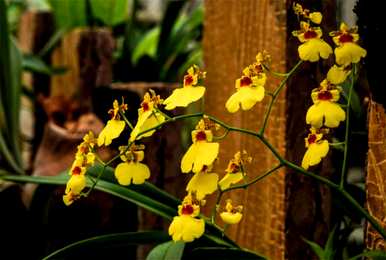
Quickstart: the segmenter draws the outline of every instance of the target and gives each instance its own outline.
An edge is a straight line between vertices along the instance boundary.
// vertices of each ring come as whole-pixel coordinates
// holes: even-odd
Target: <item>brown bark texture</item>
[[[368,153],[367,169],[366,188],[366,203],[367,209],[371,216],[382,225],[383,228],[386,228],[386,178],[385,174],[386,170],[386,115],[383,105],[372,101],[369,106],[368,121],[368,146],[369,144]],[[365,236],[367,248],[373,250],[386,250],[386,245],[385,241],[377,231],[373,229],[371,225],[368,222]]]
[[[285,1],[267,0],[258,1],[254,0],[229,1],[225,0],[209,0],[205,2],[204,47],[204,57],[207,73],[206,84],[207,88],[206,103],[205,109],[207,113],[218,117],[231,125],[256,130],[260,128],[269,100],[269,96],[265,97],[262,103],[258,103],[249,111],[239,111],[234,114],[228,113],[225,108],[226,101],[235,91],[235,80],[240,77],[244,67],[254,62],[256,54],[260,51],[267,50],[272,56],[272,69],[276,71],[284,71],[286,67],[286,16]],[[231,192],[230,196],[236,205],[242,204],[245,210],[243,220],[237,225],[230,228],[230,234],[241,246],[254,250],[267,256],[271,259],[284,259],[284,172],[280,171],[273,174],[246,190]],[[256,139],[237,133],[231,133],[220,144],[220,159],[215,169],[219,173],[224,172],[228,161],[232,158],[235,152],[244,149],[253,156],[253,163],[247,166],[247,174],[250,179],[263,173],[277,164],[276,159],[270,154],[269,150]],[[265,135],[281,154],[285,154],[285,129],[286,125],[285,110],[285,93],[283,92],[278,99],[273,109]],[[266,86],[266,91],[272,91],[277,87],[279,82],[277,78],[269,77]],[[225,205],[225,198],[223,198],[221,207]],[[213,206],[213,201],[209,201],[208,205]]]

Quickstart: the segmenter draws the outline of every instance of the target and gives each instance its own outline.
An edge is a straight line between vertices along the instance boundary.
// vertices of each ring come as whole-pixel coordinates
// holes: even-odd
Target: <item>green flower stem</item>
[[[351,83],[349,87],[349,92],[346,109],[346,118],[345,135],[345,139],[344,154],[341,172],[340,187],[343,188],[347,171],[348,165],[347,156],[348,158],[348,153],[349,141],[348,143],[350,128],[349,130],[350,122],[350,109],[352,97],[352,94],[354,86],[355,80],[356,70],[356,66],[357,65],[353,64],[353,68],[351,76]]]
[[[278,87],[274,92],[272,96],[271,100],[268,106],[268,108],[263,118],[263,124],[259,132],[260,135],[263,135],[267,126],[269,117],[270,114],[274,103],[287,82],[288,80],[295,72],[303,62],[301,59],[286,75],[284,79],[283,79]]]
[[[89,195],[94,189],[101,177],[104,174],[106,167],[109,165],[105,164],[101,164],[103,165],[102,168],[97,176],[97,177],[94,181],[93,179],[93,183],[86,193],[85,192],[82,196],[88,197]]]
[[[246,183],[238,185],[235,185],[223,190],[222,189],[222,193],[228,192],[232,190],[239,189],[245,189],[251,185],[270,175],[282,167],[284,166],[281,163],[269,170],[263,174],[260,175],[256,177],[250,181]]]
[[[215,206],[213,208],[211,212],[211,217],[210,217],[212,225],[213,224],[215,224],[215,218],[217,210],[220,204],[223,193],[223,191],[219,188],[218,187],[218,192],[217,194]]]
[[[134,129],[133,125],[132,125],[125,115],[120,109],[119,111],[119,115],[123,118],[125,122],[130,128],[132,130]]]

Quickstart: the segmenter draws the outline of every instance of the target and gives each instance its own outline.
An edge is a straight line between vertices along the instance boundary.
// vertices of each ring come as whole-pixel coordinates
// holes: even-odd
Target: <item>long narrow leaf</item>
[[[132,232],[118,233],[98,236],[75,242],[52,253],[44,258],[43,260],[55,259],[66,256],[69,257],[74,257],[74,253],[80,250],[84,250],[89,248],[106,247],[112,246],[117,247],[126,247],[129,245],[152,244],[162,243],[169,240],[170,238],[165,232],[159,231],[148,231],[146,232]]]
[[[106,25],[110,26],[114,26],[124,22],[128,18],[129,4],[129,0],[90,0],[91,9],[94,17],[99,19]]]
[[[218,247],[219,248],[213,247],[200,247],[202,248],[197,248],[192,251],[188,256],[187,258],[190,259],[226,259],[230,260],[232,259],[237,260],[241,259],[246,260],[262,260],[267,259],[266,257],[262,256],[250,251],[241,250],[241,249],[224,248]]]

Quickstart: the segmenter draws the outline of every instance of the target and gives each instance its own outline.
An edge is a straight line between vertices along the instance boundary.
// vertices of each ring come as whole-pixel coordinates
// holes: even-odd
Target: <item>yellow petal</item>
[[[153,112],[144,120],[139,120],[135,127],[131,133],[130,137],[130,141],[138,140],[142,138],[151,136],[156,130],[152,130],[142,134],[137,138],[138,134],[156,126],[165,121],[165,118],[161,113],[157,112]]]
[[[359,62],[361,58],[365,57],[367,53],[365,49],[362,48],[358,45],[354,43],[350,42],[348,42],[336,48],[334,52],[336,57],[336,63],[339,65],[347,66],[351,64],[352,63],[357,63]]]
[[[306,115],[306,120],[307,124],[311,124],[315,128],[319,128],[323,126],[323,125],[330,128],[334,128],[338,127],[340,122],[345,120],[345,111],[336,103],[328,101],[321,101],[316,103],[309,108]]]
[[[219,149],[219,145],[218,143],[196,142],[198,143],[193,143],[183,157],[181,163],[181,169],[183,173],[187,173],[191,171],[191,170],[196,173],[202,170],[204,165],[210,166],[218,156]]]
[[[313,166],[318,164],[320,163],[322,158],[324,158],[327,154],[329,150],[329,145],[327,140],[320,141],[322,142],[310,144],[303,158],[302,163],[302,167],[307,170],[309,166]]]
[[[103,144],[106,146],[110,145],[113,139],[117,138],[125,128],[125,122],[120,120],[109,120],[106,125],[104,129],[101,132],[98,137],[98,146],[102,146]]]
[[[146,120],[152,115],[153,111],[151,110],[144,112],[140,109],[138,111],[138,119],[136,124],[134,128],[130,134],[130,140],[131,142],[135,141],[135,140],[137,136],[141,131],[141,129]]]
[[[327,59],[330,54],[332,53],[332,49],[326,42],[321,39],[319,39],[315,38],[307,41],[299,46],[298,49],[299,56],[301,60],[307,61],[314,62],[318,61],[320,57],[324,59]]]
[[[238,173],[229,173],[224,176],[220,181],[219,183],[218,183],[222,191],[223,190],[229,188],[231,185],[237,183],[243,179],[243,174],[240,172],[236,172]]]
[[[252,108],[256,103],[257,102],[261,101],[264,97],[265,90],[263,86],[258,86],[256,87],[242,87],[228,99],[225,106],[230,113],[234,113],[238,111],[240,107],[240,105],[243,110],[248,110]]]
[[[334,65],[334,66],[330,68],[327,74],[327,80],[333,84],[336,85],[343,83],[346,79],[350,71],[346,71],[343,66],[341,67]]]
[[[68,194],[63,195],[63,201],[66,206],[68,206],[72,204],[74,202],[73,195],[72,193],[68,193]]]
[[[124,163],[120,163],[116,168],[114,173],[115,173],[116,180],[117,178],[119,184],[126,186],[126,185],[130,185],[131,183],[136,184],[143,184],[150,176],[150,171],[147,165],[141,163],[129,162],[130,163],[125,162]]]
[[[319,12],[313,12],[309,14],[309,17],[312,22],[316,24],[320,24],[322,20],[322,14]]]
[[[185,107],[194,102],[198,100],[204,95],[205,91],[205,87],[201,86],[196,86],[194,87],[186,87],[175,89],[172,94],[168,98],[164,100],[163,104],[166,105],[164,109],[171,110],[177,107]]]
[[[190,216],[187,216],[184,215],[180,216],[176,216],[174,217],[172,222],[169,227],[168,233],[171,235],[173,240],[176,241],[192,242],[193,240],[202,236],[205,230],[205,223],[203,219],[197,219]]]
[[[242,218],[242,214],[238,212],[234,213],[228,212],[224,212],[220,213],[220,215],[221,219],[227,224],[236,224],[240,222]]]
[[[86,186],[86,179],[85,175],[81,174],[77,174],[71,176],[67,183],[65,192],[66,194],[72,192],[70,193],[76,194],[76,195],[81,193],[81,192]]]
[[[215,173],[211,173],[199,172],[195,174],[194,175],[187,185],[186,190],[189,192],[195,191],[197,199],[200,200],[204,199],[205,196],[210,194],[217,190],[217,183],[219,178],[217,174]]]

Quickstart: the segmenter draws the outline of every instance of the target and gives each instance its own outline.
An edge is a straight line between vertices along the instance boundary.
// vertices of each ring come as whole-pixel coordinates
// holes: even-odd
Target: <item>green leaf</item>
[[[180,241],[176,242],[172,241],[170,241],[159,245],[152,249],[148,256],[147,256],[146,260],[167,260],[171,259],[176,260],[180,260],[182,257],[185,245],[185,243]]]
[[[45,63],[42,59],[37,56],[33,55],[23,55],[22,65],[23,69],[32,72],[44,74],[49,75],[61,74],[65,72],[67,70],[64,68],[52,68]]]
[[[373,260],[382,260],[386,259],[386,252],[378,250],[373,250],[375,251],[368,251],[360,254],[349,259],[350,260],[354,260],[361,259],[363,257],[368,257]]]
[[[327,260],[326,256],[325,255],[324,249],[317,244],[317,243],[304,239],[303,240],[309,245],[310,245],[311,248],[314,252],[319,258],[321,260]]]
[[[83,1],[75,0],[49,0],[54,16],[56,24],[58,29],[70,29],[76,27],[83,26],[87,26],[86,11],[86,1],[82,0]]]
[[[57,30],[50,38],[48,41],[40,51],[39,50],[38,56],[42,57],[49,53],[60,41],[65,34],[66,33],[66,29],[62,28],[62,29]]]
[[[105,24],[110,26],[114,26],[124,22],[127,18],[129,9],[129,0],[90,0],[91,7],[92,11],[94,17],[99,19]]]
[[[334,247],[334,240],[336,228],[338,226],[335,226],[330,233],[328,237],[328,239],[325,246],[324,252],[324,256],[326,260],[334,260],[334,256],[335,252]]]
[[[244,260],[258,260],[267,259],[266,257],[255,253],[255,252],[231,248],[215,247],[201,247],[194,249],[189,253],[188,258],[189,259],[213,259],[230,260],[234,259],[235,260],[243,259]]]
[[[58,250],[43,258],[43,260],[53,259],[57,259],[59,257],[74,257],[78,251],[88,250],[87,249],[91,250],[98,247],[126,247],[130,245],[149,244],[153,244],[163,242],[169,240],[170,238],[165,232],[161,231],[149,231],[145,232],[132,232],[118,233],[98,236],[75,242]]]
[[[134,65],[144,56],[147,55],[152,58],[154,58],[156,54],[157,43],[158,43],[160,32],[160,28],[157,26],[151,30],[146,33],[142,38],[133,51],[131,60]]]
[[[10,34],[8,28],[6,10],[6,6],[4,0],[0,0],[0,97],[1,101],[0,106],[0,126],[2,131],[0,135],[2,135],[1,140],[2,145],[1,150],[3,154],[8,153],[4,155],[10,166],[19,173],[21,173],[21,158],[19,138],[19,116],[21,87],[21,55],[13,40],[10,38]]]

